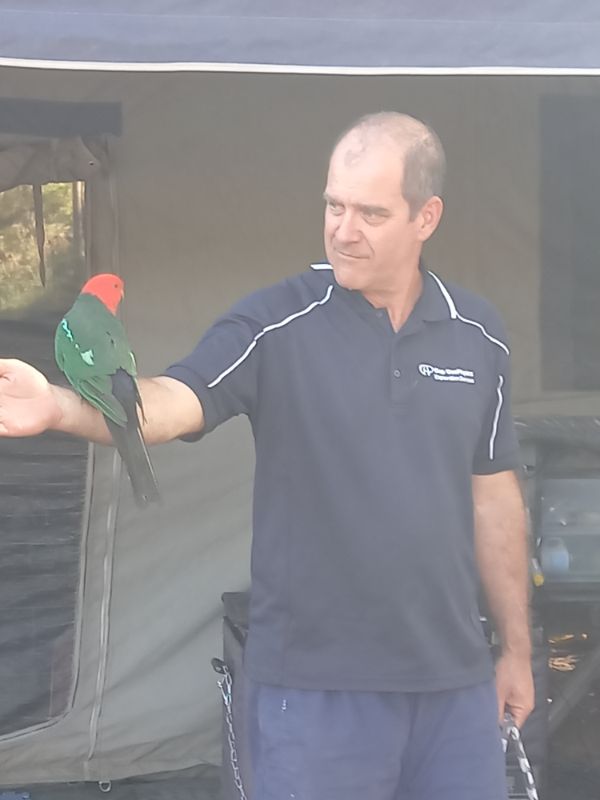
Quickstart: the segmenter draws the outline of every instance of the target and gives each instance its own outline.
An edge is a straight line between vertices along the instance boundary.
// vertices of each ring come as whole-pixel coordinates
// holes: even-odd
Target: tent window
[[[597,196],[600,183],[600,104],[597,97],[556,95],[543,98],[541,109],[541,234],[542,238],[541,301],[542,373],[544,389],[593,391],[600,389],[600,357],[598,313],[600,306],[600,260],[598,242],[598,225]]]
[[[87,444],[55,433],[29,439],[0,441],[0,735],[47,723],[68,710],[74,685],[81,568],[82,531],[86,496]],[[86,273],[85,240],[83,228],[84,184],[80,181],[31,186],[20,185],[0,193],[0,348],[1,354],[30,361],[54,381],[60,381],[53,359],[53,339],[55,327],[77,293]]]
[[[85,269],[85,256],[83,248],[82,212],[83,200],[83,182],[49,184],[44,186],[18,186],[0,194],[0,318],[28,318],[34,322],[37,313],[48,314],[69,306],[73,298],[73,288],[77,287]]]

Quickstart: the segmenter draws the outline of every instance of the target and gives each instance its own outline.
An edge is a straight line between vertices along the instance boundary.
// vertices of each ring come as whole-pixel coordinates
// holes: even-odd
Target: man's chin
[[[332,267],[337,284],[343,288],[350,290],[362,290],[364,281],[361,275],[357,274],[358,270],[349,266],[332,263]]]

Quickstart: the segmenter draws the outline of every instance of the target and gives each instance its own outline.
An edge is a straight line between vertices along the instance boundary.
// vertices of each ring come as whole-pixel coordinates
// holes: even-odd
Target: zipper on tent
[[[122,462],[117,450],[115,448],[113,457],[111,501],[108,510],[106,524],[106,546],[103,565],[103,586],[100,616],[100,635],[98,668],[95,694],[90,718],[89,733],[89,747],[84,769],[88,780],[94,780],[89,773],[90,762],[94,755],[97,743],[99,722],[102,709],[106,679],[108,652],[114,559],[114,553],[122,471]],[[113,236],[111,257],[113,271],[118,274],[119,254],[118,206],[114,171],[109,166],[108,177],[109,200],[113,221]],[[110,150],[110,141],[106,142],[109,165],[113,163]]]
[[[94,780],[89,773],[89,763],[94,755],[97,742],[99,721],[102,708],[106,678],[108,655],[108,649],[114,556],[114,550],[119,501],[119,486],[121,477],[122,463],[116,449],[113,458],[112,485],[117,488],[109,505],[106,526],[106,546],[103,564],[103,586],[100,616],[100,634],[99,657],[95,694],[90,718],[89,735],[89,748],[84,767],[86,774],[86,780]]]
[[[74,637],[73,660],[73,677],[71,690],[66,710],[65,715],[72,709],[79,679],[81,642],[83,623],[83,608],[85,593],[85,586],[87,574],[87,555],[90,523],[91,497],[95,466],[95,454],[94,445],[90,442],[88,446],[88,453],[86,473],[86,488],[82,523],[82,535],[80,565],[80,574],[79,589],[77,597],[77,620]]]

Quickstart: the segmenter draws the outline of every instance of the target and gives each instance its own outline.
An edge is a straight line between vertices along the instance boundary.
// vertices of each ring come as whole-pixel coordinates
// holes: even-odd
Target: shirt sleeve
[[[511,408],[511,374],[509,354],[496,345],[497,349],[492,377],[494,384],[493,391],[484,417],[480,436],[473,461],[473,474],[493,474],[502,471],[516,469],[522,466],[518,440]]]
[[[204,427],[200,434],[182,437],[185,441],[195,441],[231,417],[242,414],[251,415],[257,400],[259,353],[257,346],[259,327],[255,320],[238,314],[232,313],[218,320],[206,333],[187,357],[168,367],[163,374],[182,382],[195,392],[202,406],[204,417]]]

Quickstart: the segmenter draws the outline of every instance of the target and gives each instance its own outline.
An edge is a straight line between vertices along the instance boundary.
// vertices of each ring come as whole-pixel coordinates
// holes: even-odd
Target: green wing
[[[78,394],[118,425],[124,426],[127,420],[124,408],[112,393],[112,376],[121,368],[135,378],[136,374],[136,364],[122,322],[109,312],[101,302],[91,295],[80,295],[58,326],[55,335],[55,358],[59,367]]]

